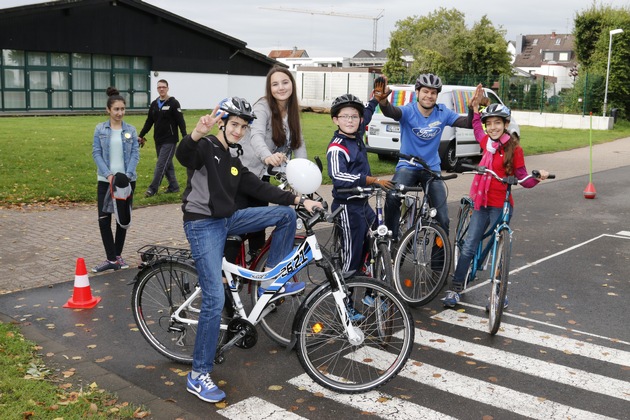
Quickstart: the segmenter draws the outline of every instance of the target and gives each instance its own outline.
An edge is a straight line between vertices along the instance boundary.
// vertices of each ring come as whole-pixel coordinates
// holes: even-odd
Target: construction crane
[[[304,13],[314,15],[326,15],[331,16],[373,20],[373,43],[372,50],[376,52],[377,44],[377,30],[378,20],[383,17],[384,9],[378,9],[378,15],[376,16],[357,15],[353,14],[343,13],[314,10],[280,7],[270,7],[260,6],[259,9],[264,9],[282,11],[289,12]]]

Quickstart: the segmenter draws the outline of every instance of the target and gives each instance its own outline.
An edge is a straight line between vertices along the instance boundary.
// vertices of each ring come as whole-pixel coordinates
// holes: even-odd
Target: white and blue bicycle
[[[312,214],[299,206],[296,211],[304,226],[306,237],[294,251],[269,272],[253,271],[223,260],[223,271],[227,279],[226,296],[218,348],[215,359],[218,364],[223,362],[227,351],[235,346],[246,349],[253,347],[259,338],[255,327],[263,320],[282,312],[282,306],[289,303],[287,299],[299,298],[301,303],[293,320],[290,347],[296,349],[300,363],[311,378],[326,388],[345,393],[365,392],[381,386],[394,378],[406,363],[414,343],[414,323],[406,304],[393,289],[380,281],[365,277],[344,278],[340,270],[338,256],[332,255],[319,245],[313,227],[321,222],[332,222],[338,214],[321,211]],[[201,303],[201,290],[198,286],[197,273],[188,250],[155,246],[144,248],[145,266],[137,276],[132,295],[132,310],[140,332],[153,348],[171,360],[183,363],[191,363]],[[326,280],[307,295],[283,296],[278,293],[286,282],[292,281],[293,275],[305,269],[312,262],[323,270]],[[273,280],[249,311],[245,309],[239,293],[244,283],[255,283]],[[360,301],[367,288],[371,290],[376,303],[369,306]],[[361,317],[349,317],[355,311],[360,312]]]

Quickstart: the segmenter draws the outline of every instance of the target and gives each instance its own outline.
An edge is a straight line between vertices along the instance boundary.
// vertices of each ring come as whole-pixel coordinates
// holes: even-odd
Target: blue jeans
[[[452,282],[454,291],[461,291],[463,286],[468,269],[477,250],[479,243],[482,239],[483,235],[491,224],[495,223],[502,213],[503,207],[483,207],[478,210],[474,210],[472,214],[462,250],[457,263]],[[510,220],[513,209],[510,207]]]
[[[225,299],[222,278],[222,259],[227,236],[231,234],[243,234],[260,230],[275,225],[267,262],[267,266],[273,267],[292,251],[296,226],[296,215],[293,208],[285,206],[268,206],[238,210],[229,218],[211,218],[185,222],[184,227],[198,274],[199,282],[202,292],[202,301],[193,356],[193,372],[210,373],[213,367],[220,327],[221,315]]]
[[[448,213],[446,188],[442,180],[438,180],[431,182],[429,194],[429,204],[437,210],[436,220],[449,236],[449,218]],[[426,183],[431,177],[426,171],[407,168],[400,168],[395,172],[392,182],[409,186],[415,186],[420,184],[426,191]],[[388,194],[386,199],[385,208],[385,220],[386,226],[392,230],[394,239],[398,237],[398,229],[399,225],[401,200],[392,194]]]

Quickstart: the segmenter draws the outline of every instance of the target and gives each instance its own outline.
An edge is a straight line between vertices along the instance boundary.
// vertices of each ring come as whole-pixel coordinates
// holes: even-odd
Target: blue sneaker
[[[202,374],[195,379],[193,379],[190,372],[187,376],[187,391],[195,395],[202,400],[207,402],[214,403],[224,400],[227,395],[215,385],[211,378],[209,373]]]
[[[347,310],[348,316],[351,321],[359,321],[365,319],[365,316],[359,312],[354,308],[350,306],[347,306]]]
[[[453,307],[454,307],[459,303],[460,299],[460,294],[456,292],[450,290],[446,292],[446,296],[440,300],[443,302],[443,306],[452,308]]]
[[[504,302],[503,308],[504,310],[508,308],[508,304],[509,304],[508,300],[508,296],[506,296]],[[490,308],[489,307],[489,297],[488,299],[488,303],[485,308],[486,312],[489,312]]]
[[[285,296],[296,294],[302,292],[305,288],[305,282],[297,282],[289,281],[282,287],[278,293],[274,298],[275,299],[280,297]],[[265,288],[259,286],[258,291],[258,299],[262,296],[266,290]]]
[[[362,303],[368,307],[374,307],[375,305],[375,301],[374,297],[370,295],[367,295],[362,299]],[[381,303],[381,310],[386,311],[388,307],[387,303],[383,300]]]

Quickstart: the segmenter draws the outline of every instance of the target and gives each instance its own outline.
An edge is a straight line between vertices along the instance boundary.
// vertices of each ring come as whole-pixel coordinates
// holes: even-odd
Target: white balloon
[[[301,158],[296,158],[289,161],[286,167],[286,174],[288,182],[289,182],[294,190],[301,194],[310,194],[316,191],[321,186],[322,178],[322,174],[317,165],[313,162],[307,159]]]

